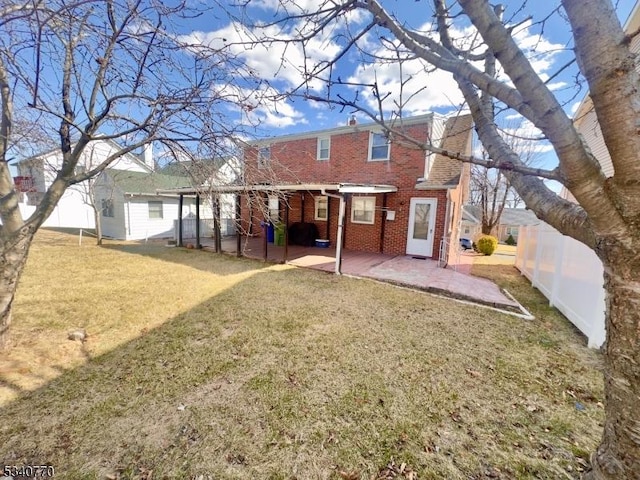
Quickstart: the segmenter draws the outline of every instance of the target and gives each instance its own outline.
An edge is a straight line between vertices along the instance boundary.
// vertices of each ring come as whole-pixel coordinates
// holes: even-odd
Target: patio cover
[[[187,187],[168,189],[158,189],[157,194],[176,195],[192,195],[208,193],[240,193],[249,191],[254,192],[275,192],[325,191],[329,190],[344,194],[351,193],[376,194],[377,193],[393,193],[398,191],[397,187],[392,185],[376,184],[365,184],[345,183],[331,184],[309,183],[302,183],[298,184],[264,184],[242,185],[203,185],[197,188],[191,187]]]
[[[338,222],[335,274],[341,274],[342,250],[342,238],[344,225],[346,194],[368,194],[391,193],[397,192],[398,188],[392,185],[376,184],[365,184],[345,183],[331,184],[301,183],[299,184],[279,184],[271,185],[265,184],[243,185],[204,185],[198,188],[188,187],[156,190],[158,194],[175,195],[180,196],[180,206],[184,196],[197,196],[208,193],[234,193],[238,195],[244,192],[295,192],[318,191],[325,195],[339,198],[340,202]],[[197,202],[196,211],[196,230],[199,244],[199,202]],[[237,246],[237,254],[240,255],[240,236],[238,233]],[[179,231],[182,232],[182,218],[179,214]],[[287,254],[287,243],[285,239],[285,259]],[[236,206],[236,215],[239,216],[238,206]],[[216,234],[216,241],[219,242],[219,234]],[[266,238],[265,240],[265,259],[266,257]],[[181,245],[182,233],[179,234]],[[332,191],[337,193],[330,193],[326,191]],[[218,245],[215,250],[218,251]]]

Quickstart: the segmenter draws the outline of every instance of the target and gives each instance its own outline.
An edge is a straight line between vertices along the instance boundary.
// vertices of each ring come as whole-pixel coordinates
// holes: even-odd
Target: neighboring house
[[[22,160],[17,163],[18,176],[15,180],[21,193],[20,209],[24,219],[30,216],[42,199],[46,190],[50,187],[62,165],[62,156],[59,149]],[[84,228],[95,229],[95,220],[91,197],[91,180],[69,187],[62,196],[54,210],[44,223],[44,227]],[[82,171],[93,168],[122,148],[118,144],[110,140],[99,139],[90,143],[83,153],[76,169]],[[140,157],[131,153],[127,153],[113,162],[110,167],[113,170],[137,172],[148,174],[153,171],[154,164],[151,149],[147,148]]]
[[[223,185],[233,185],[239,183],[243,171],[240,159],[236,156],[229,156],[193,161],[181,161],[171,162],[162,167],[159,172],[165,174],[189,179],[192,185],[198,186],[197,190],[203,198],[203,208],[201,214],[201,231],[208,236],[212,235],[211,227],[213,220],[213,194],[212,187]],[[220,203],[221,225],[221,234],[226,235],[235,234],[235,195],[227,193],[217,193]],[[183,238],[190,238],[195,237],[195,219],[183,223]],[[177,224],[174,238],[178,239]]]
[[[245,184],[271,188],[280,194],[256,193],[267,205],[272,218],[282,221],[287,213],[289,225],[299,222],[316,224],[319,239],[328,239],[333,246],[338,238],[339,206],[344,201],[345,219],[342,231],[344,248],[351,250],[446,260],[450,251],[456,250],[462,205],[468,198],[469,166],[443,156],[426,152],[399,137],[388,139],[378,124],[357,124],[351,120],[349,125],[326,130],[282,136],[255,142],[245,147]],[[453,152],[469,155],[471,150],[472,122],[470,115],[448,118],[429,114],[403,120],[395,126],[409,137],[424,144],[432,143]],[[250,214],[245,201],[242,205],[243,230],[260,234],[260,217]]]
[[[178,218],[179,202],[177,196],[157,195],[156,189],[169,189],[190,186],[190,181],[185,177],[165,175],[155,172],[143,172],[112,169],[107,169],[98,176],[94,183],[95,200],[100,209],[102,233],[104,237],[127,240],[138,240],[152,238],[172,238],[174,234],[174,221]],[[195,199],[186,199],[182,212],[183,217],[193,217],[195,210]]]
[[[541,223],[532,211],[524,208],[504,208],[500,219],[500,223],[492,234],[498,238],[499,242],[504,243],[510,235],[511,235],[517,243],[518,238],[519,228],[523,226],[535,225]],[[465,238],[473,239],[482,232],[482,207],[474,205],[464,205],[463,210],[460,237]]]
[[[606,178],[614,175],[613,166],[609,152],[604,142],[601,130],[592,103],[591,98],[587,95],[580,104],[574,116],[574,124],[578,131],[583,137],[593,154],[599,162]],[[623,28],[627,34],[633,34],[630,43],[630,50],[635,53],[640,53],[640,37],[637,33],[640,28],[640,2],[637,2]],[[575,202],[573,195],[563,186],[560,195],[564,198]],[[640,64],[635,68],[640,72]]]

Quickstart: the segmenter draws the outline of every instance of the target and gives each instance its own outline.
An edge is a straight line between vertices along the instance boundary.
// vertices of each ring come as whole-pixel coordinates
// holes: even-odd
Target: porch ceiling
[[[249,191],[256,192],[289,192],[312,191],[323,191],[327,190],[336,191],[340,193],[367,193],[371,194],[380,193],[390,193],[397,192],[397,187],[392,185],[376,184],[362,184],[344,183],[332,184],[304,183],[302,184],[286,184],[266,185],[262,184],[250,185],[236,185],[204,186],[197,188],[191,187],[187,187],[171,189],[160,189],[156,191],[158,194],[195,196],[196,194],[217,193],[240,193]]]

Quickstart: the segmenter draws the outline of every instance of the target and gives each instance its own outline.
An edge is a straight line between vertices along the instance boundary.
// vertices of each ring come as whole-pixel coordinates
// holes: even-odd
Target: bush
[[[498,243],[497,238],[489,235],[485,235],[481,237],[476,241],[477,251],[485,255],[489,255],[493,254],[497,247]]]
[[[505,241],[505,244],[512,246],[514,246],[516,245],[516,241],[512,235],[510,234]]]

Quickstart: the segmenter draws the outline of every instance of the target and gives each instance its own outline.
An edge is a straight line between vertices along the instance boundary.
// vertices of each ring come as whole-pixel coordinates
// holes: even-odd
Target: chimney
[[[350,119],[349,117],[348,125],[351,126],[355,126],[357,124],[357,120],[355,115],[351,115]]]
[[[155,165],[153,157],[153,146],[151,142],[149,142],[143,146],[143,150],[142,155],[144,163],[149,167],[152,171],[155,170]]]

